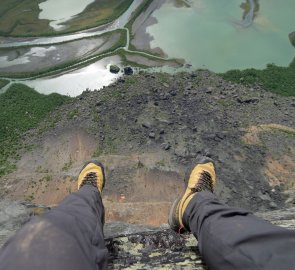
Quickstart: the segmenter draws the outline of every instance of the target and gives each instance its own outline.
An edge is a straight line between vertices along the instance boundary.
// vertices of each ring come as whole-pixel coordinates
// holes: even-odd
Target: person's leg
[[[250,212],[245,210],[229,207],[219,202],[215,195],[208,191],[204,191],[197,194],[189,203],[184,213],[183,220],[185,224],[198,240],[198,244],[200,252],[210,269],[293,269],[295,266],[295,232],[293,231],[275,226],[270,223],[255,216]]]
[[[43,269],[53,269],[57,270],[62,269],[80,270],[81,269],[91,270],[98,269],[106,269],[107,263],[107,250],[105,246],[103,233],[104,213],[104,209],[99,190],[101,191],[103,186],[99,187],[91,185],[93,182],[93,174],[90,178],[82,175],[86,180],[79,183],[79,190],[67,196],[61,204],[56,208],[51,210],[39,217],[35,217],[17,232],[2,248],[0,252],[0,269],[22,269],[26,270]],[[89,176],[89,170],[84,169],[84,174]]]
[[[210,269],[292,269],[295,265],[295,232],[275,226],[255,216],[248,211],[229,207],[219,202],[213,193],[216,182],[216,176],[213,161],[208,158],[204,157],[200,159],[186,178],[187,184],[185,191],[173,204],[170,210],[168,223],[172,229],[179,232],[190,231],[199,239],[199,249]]]

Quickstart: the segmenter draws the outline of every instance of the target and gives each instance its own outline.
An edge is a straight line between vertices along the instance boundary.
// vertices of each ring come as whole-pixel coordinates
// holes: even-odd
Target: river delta
[[[223,72],[233,69],[255,68],[263,70],[269,62],[281,66],[288,66],[294,57],[294,49],[287,35],[295,30],[292,24],[295,1],[287,0],[282,3],[274,0],[249,0],[245,1],[229,0],[216,1],[193,0],[189,1],[173,0],[136,0],[116,19],[112,22],[69,34],[63,34],[67,28],[71,29],[68,22],[79,19],[94,2],[101,2],[101,8],[105,7],[103,2],[90,0],[80,1],[78,6],[74,6],[67,10],[68,0],[60,1],[60,8],[58,13],[51,12],[56,0],[48,0],[39,4],[40,11],[39,16],[40,22],[47,20],[56,34],[47,37],[42,35],[29,37],[4,36],[0,37],[0,76],[11,81],[0,91],[4,91],[14,82],[19,82],[35,88],[38,92],[47,93],[56,92],[73,96],[79,95],[86,89],[98,89],[116,80],[122,73],[113,75],[109,71],[110,64],[116,64],[121,67],[128,65],[147,69],[173,72],[178,70],[189,69],[208,69],[215,72]]]

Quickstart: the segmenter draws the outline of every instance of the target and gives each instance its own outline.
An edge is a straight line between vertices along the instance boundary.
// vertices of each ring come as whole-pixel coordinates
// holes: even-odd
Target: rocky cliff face
[[[264,211],[294,205],[295,171],[295,98],[277,96],[257,86],[251,88],[238,84],[225,81],[215,74],[205,71],[172,75],[164,74],[141,74],[124,78],[100,91],[86,92],[54,112],[43,122],[39,128],[24,135],[24,142],[28,147],[19,153],[20,159],[16,164],[18,169],[13,173],[1,178],[1,196],[12,199],[28,200],[47,205],[57,204],[67,194],[76,190],[76,177],[83,163],[90,158],[100,159],[106,166],[107,181],[103,196],[106,209],[106,220],[158,226],[166,222],[168,210],[172,201],[183,188],[183,177],[186,170],[198,154],[206,154],[212,157],[216,162],[218,181],[216,192],[223,202],[255,211]]]
[[[180,235],[173,232],[165,225],[160,228],[153,228],[142,225],[135,225],[117,222],[115,223],[107,223],[104,229],[106,237],[106,244],[109,251],[109,269],[207,269],[199,253],[197,246],[197,240],[191,235]],[[44,207],[5,201],[0,201],[0,247],[5,241],[11,235],[33,215],[39,214],[48,210]],[[277,225],[285,227],[289,229],[295,230],[295,208],[290,208],[277,211],[272,211],[261,213],[257,213],[257,215]]]
[[[1,178],[0,196],[11,201],[19,200],[28,202],[23,204],[0,201],[0,238],[1,244],[33,214],[40,214],[47,208],[34,206],[35,204],[52,205],[56,204],[68,194],[76,190],[76,177],[85,160],[96,158],[102,161],[106,167],[107,181],[103,195],[106,212],[106,242],[110,252],[110,269],[160,269],[205,268],[196,246],[196,240],[190,235],[181,236],[173,233],[166,227],[167,215],[171,202],[183,188],[183,177],[186,170],[198,154],[210,155],[216,162],[218,181],[216,192],[222,201],[231,205],[259,211],[263,217],[278,225],[294,229],[294,208],[285,210],[267,211],[295,206],[295,99],[274,95],[257,86],[251,88],[225,81],[216,75],[204,70],[192,73],[182,73],[174,75],[162,74],[142,74],[124,78],[100,91],[85,92],[80,96],[56,110],[36,129],[23,135],[24,149],[19,151],[20,160],[16,161],[17,171]]]

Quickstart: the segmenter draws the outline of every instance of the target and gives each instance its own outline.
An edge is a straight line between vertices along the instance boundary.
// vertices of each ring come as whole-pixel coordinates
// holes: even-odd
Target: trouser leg
[[[293,269],[295,266],[295,233],[294,231],[275,226],[270,223],[255,216],[248,211],[229,207],[219,202],[215,195],[209,192],[201,192],[192,199],[184,213],[184,221],[198,240],[199,250],[210,269],[224,269],[228,270],[233,269],[262,269],[273,270]]]
[[[107,265],[107,250],[105,246],[103,232],[104,209],[100,195],[96,188],[86,185],[78,191],[67,196],[61,204],[56,208],[39,217],[35,217],[18,231],[2,248],[0,252],[0,269],[24,269],[22,270],[46,269],[81,270],[105,269]]]

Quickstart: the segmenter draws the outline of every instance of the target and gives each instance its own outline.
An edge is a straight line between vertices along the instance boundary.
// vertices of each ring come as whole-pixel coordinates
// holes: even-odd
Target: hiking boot
[[[91,160],[84,165],[81,170],[78,177],[78,189],[85,185],[91,185],[97,188],[101,194],[104,187],[105,181],[105,177],[104,168],[102,164],[96,160]]]
[[[216,175],[213,160],[207,157],[203,157],[198,159],[197,164],[193,166],[191,170],[186,174],[185,181],[187,185],[185,190],[182,196],[174,201],[170,209],[168,221],[170,228],[179,233],[182,233],[190,230],[183,224],[183,215],[187,206],[191,200],[198,192],[205,191],[213,192],[216,182]]]

